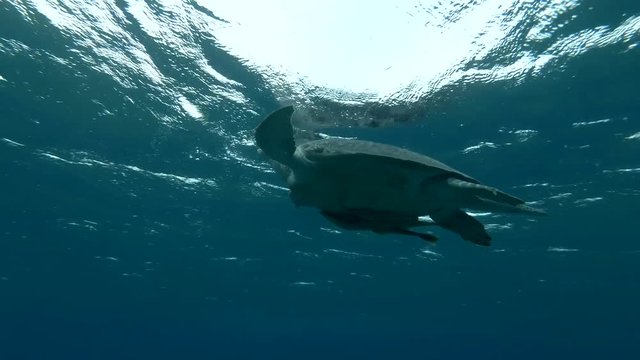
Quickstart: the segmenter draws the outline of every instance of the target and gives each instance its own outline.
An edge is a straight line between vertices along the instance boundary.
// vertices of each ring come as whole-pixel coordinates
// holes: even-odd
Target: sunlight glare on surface
[[[267,2],[243,1],[225,2],[198,0],[198,3],[229,22],[217,33],[219,41],[233,54],[247,60],[253,64],[286,73],[290,80],[304,80],[314,85],[356,92],[375,93],[379,95],[391,94],[417,81],[428,83],[464,64],[473,57],[483,56],[500,43],[510,29],[499,19],[511,5],[502,1],[488,1],[470,5],[451,4],[443,5],[436,1],[420,4],[414,1],[389,2],[351,1],[310,1],[276,0]],[[456,10],[442,7],[460,7],[458,18],[450,21],[438,15]]]

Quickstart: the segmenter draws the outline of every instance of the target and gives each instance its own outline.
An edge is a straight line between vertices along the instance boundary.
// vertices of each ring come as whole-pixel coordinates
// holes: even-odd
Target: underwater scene
[[[640,2],[636,0],[410,0],[388,1],[342,0],[1,0],[0,5],[0,359],[640,359],[640,77]]]

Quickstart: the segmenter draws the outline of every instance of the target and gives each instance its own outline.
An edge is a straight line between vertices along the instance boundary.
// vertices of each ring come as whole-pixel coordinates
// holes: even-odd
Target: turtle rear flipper
[[[469,202],[470,208],[481,209],[494,212],[515,213],[524,213],[532,215],[541,216],[547,215],[545,211],[540,209],[534,208],[525,204],[523,200],[506,193],[490,186],[471,182],[455,178],[448,178],[446,184],[467,194],[475,201]]]
[[[460,209],[452,209],[448,210],[442,210],[428,215],[440,226],[458,234],[464,239],[478,245],[485,246],[490,246],[491,238],[486,231],[482,223],[477,220]]]

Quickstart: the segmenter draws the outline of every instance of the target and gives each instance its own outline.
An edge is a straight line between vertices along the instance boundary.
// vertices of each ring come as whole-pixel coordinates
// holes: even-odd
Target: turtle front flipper
[[[338,212],[323,210],[321,214],[336,225],[344,229],[351,230],[367,230],[379,234],[394,234],[416,236],[425,241],[432,243],[437,242],[438,238],[434,235],[428,232],[418,232],[410,230],[409,227],[434,225],[434,223],[427,222],[420,219],[416,216],[410,216],[388,212],[364,210],[354,210]]]
[[[433,234],[429,232],[418,232],[404,228],[393,228],[383,231],[375,231],[376,233],[385,234],[393,233],[403,235],[416,236],[423,240],[428,242],[434,244],[438,241],[438,237]]]
[[[460,235],[464,239],[478,245],[485,246],[490,246],[491,238],[486,231],[483,224],[460,209],[443,209],[428,215],[436,222],[436,224],[444,228]]]
[[[277,110],[266,117],[258,126],[255,131],[255,138],[257,146],[271,159],[291,168],[292,158],[296,148],[294,137],[294,131],[291,122],[291,117],[294,111],[293,106],[288,106]]]

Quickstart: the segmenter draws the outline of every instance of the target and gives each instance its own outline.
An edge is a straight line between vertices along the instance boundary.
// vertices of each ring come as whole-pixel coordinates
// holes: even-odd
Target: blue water
[[[298,42],[279,41],[271,26],[249,26],[289,10],[280,0],[270,6],[244,1],[241,11],[214,1],[5,1],[0,4],[0,359],[202,359],[287,358],[561,359],[640,359],[640,237],[637,230],[640,201],[640,4],[636,1],[503,1],[489,22],[472,24],[493,1],[419,2],[396,5],[399,21],[391,10],[380,11],[389,21],[378,23],[373,2],[352,3],[339,11],[321,13],[323,5],[301,20],[328,25],[323,29],[281,26],[282,32],[298,35]],[[325,133],[384,142],[422,152],[549,211],[545,219],[477,214],[494,239],[491,248],[477,247],[444,230],[434,229],[441,241],[433,247],[411,237],[342,231],[312,210],[292,206],[282,181],[255,148],[252,131],[262,118],[285,103],[301,109],[300,124]],[[397,33],[407,24],[441,35],[420,38],[420,32]],[[376,29],[383,25],[384,40],[358,29]],[[421,40],[404,49],[399,44],[411,34]],[[330,32],[346,18],[349,32]],[[353,46],[334,50],[344,36]]]

